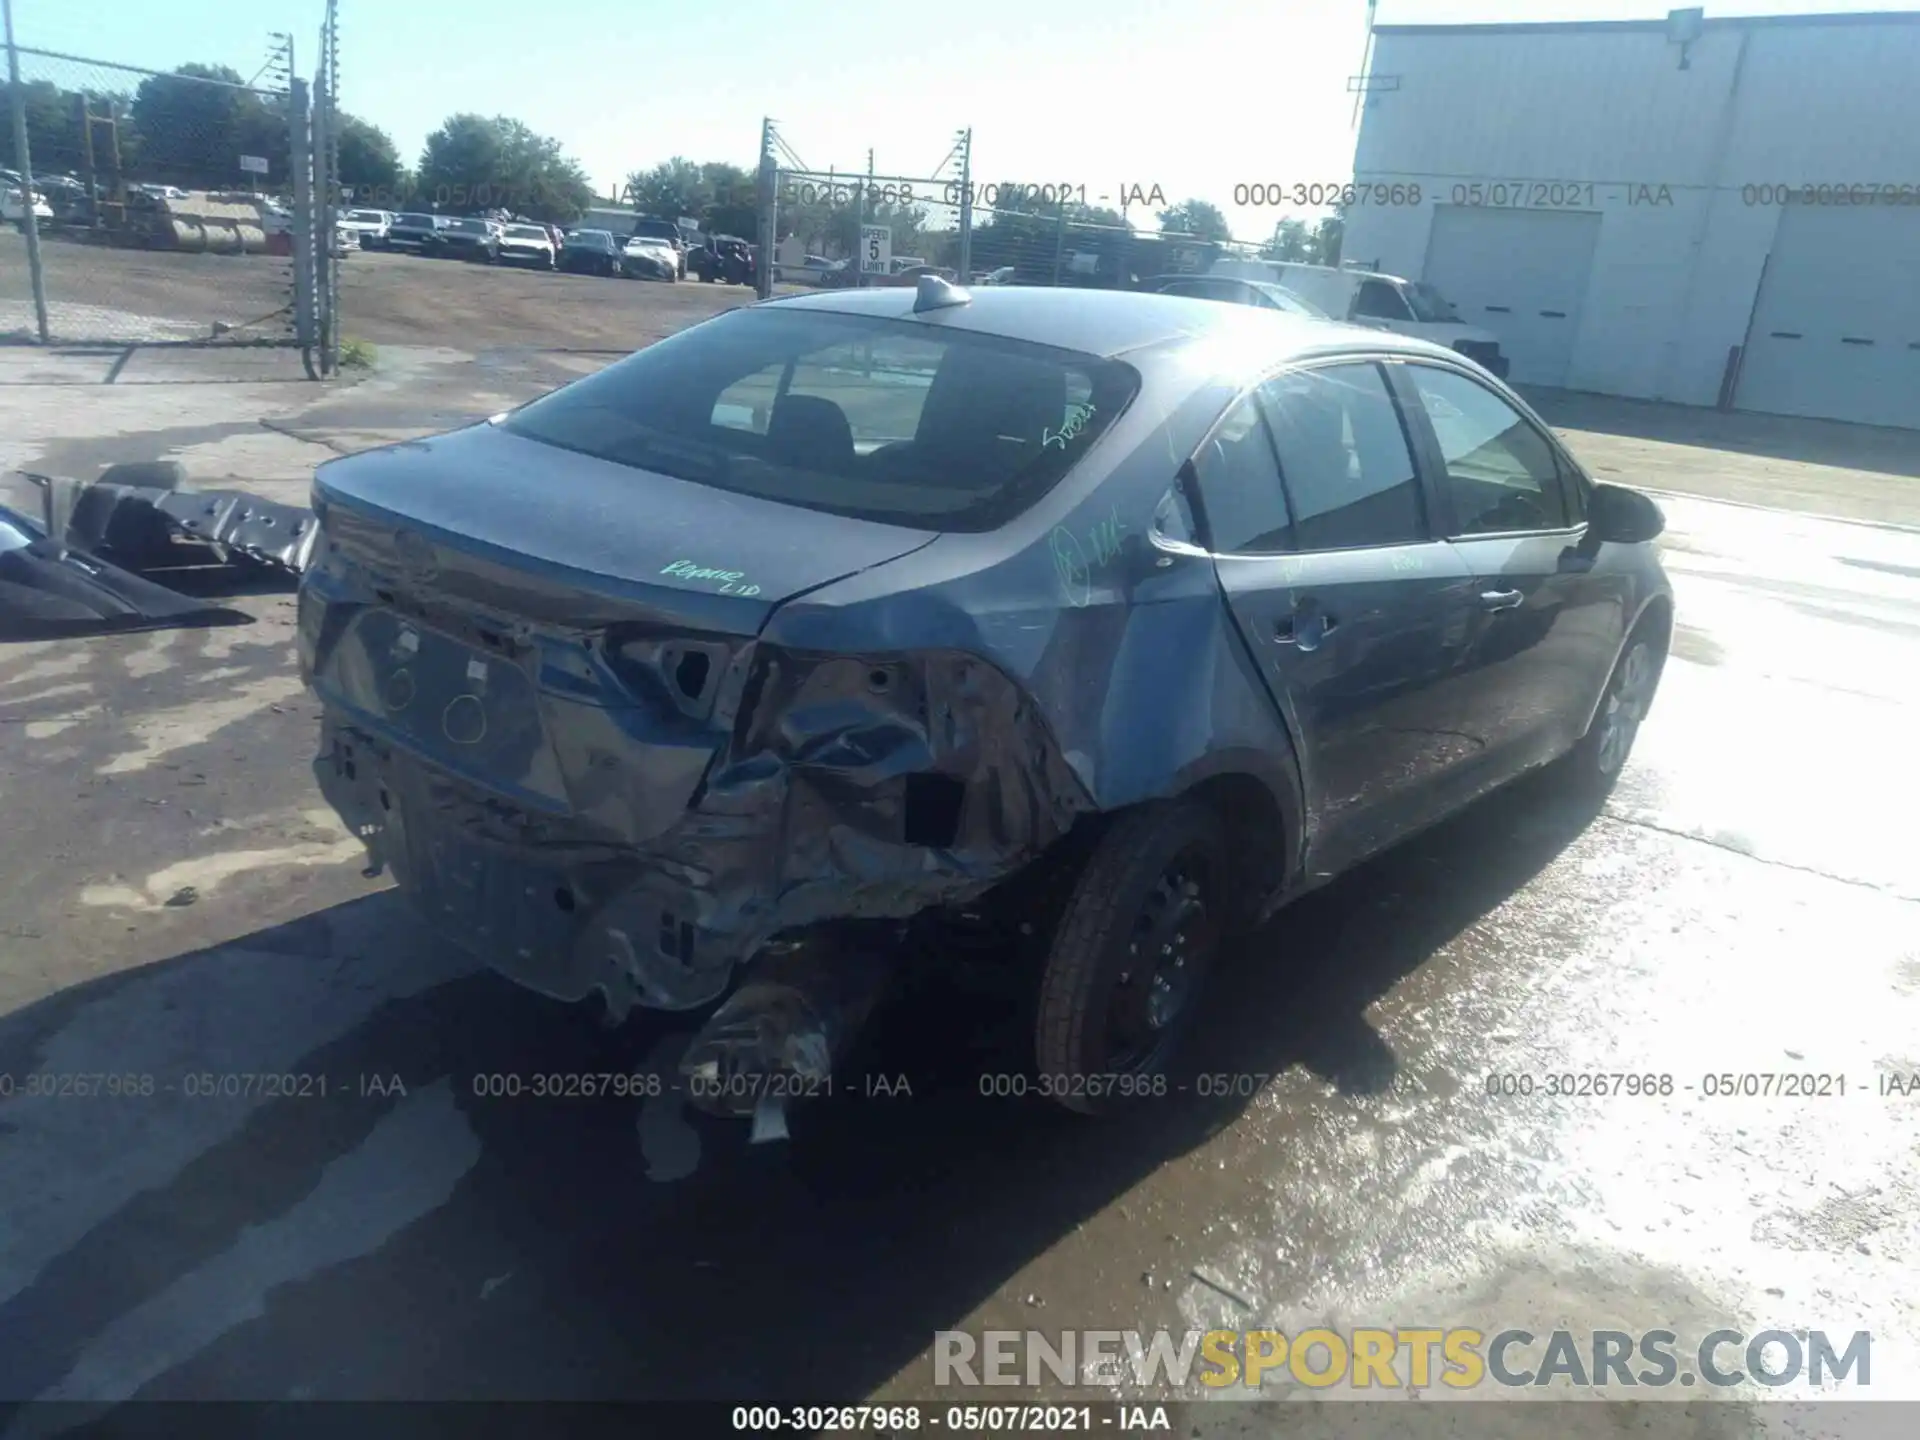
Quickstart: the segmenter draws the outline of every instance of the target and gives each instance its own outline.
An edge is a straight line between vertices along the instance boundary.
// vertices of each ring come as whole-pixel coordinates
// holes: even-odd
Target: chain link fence
[[[963,130],[946,161],[925,178],[810,168],[793,156],[770,119],[763,127],[758,243],[773,252],[762,260],[761,294],[796,286],[829,287],[909,283],[928,271],[964,283],[1135,289],[1167,276],[1205,274],[1224,261],[1288,261],[1338,265],[1340,220],[1284,220],[1263,240],[1245,240],[1162,229],[1102,207],[1086,205],[1082,187],[981,185],[971,182],[972,132]]]
[[[1149,230],[1084,218],[1075,204],[1040,191],[1037,202],[1022,209],[972,208],[971,260],[974,282],[1109,289],[1137,289],[1145,282],[1170,275],[1203,274],[1221,259],[1257,259],[1260,245],[1170,231]]]
[[[318,292],[299,283],[298,256],[329,252],[307,204],[308,97],[287,66],[278,87],[243,83],[234,72],[197,65],[166,73],[12,44],[8,36],[3,121],[11,137],[0,173],[0,340],[101,344],[312,346],[315,314],[301,303]]]
[[[899,277],[930,269],[956,277],[961,261],[961,206],[952,195],[958,185],[935,176],[907,177],[780,168],[775,172],[775,224],[779,236],[771,266],[775,286],[855,287],[896,282]]]

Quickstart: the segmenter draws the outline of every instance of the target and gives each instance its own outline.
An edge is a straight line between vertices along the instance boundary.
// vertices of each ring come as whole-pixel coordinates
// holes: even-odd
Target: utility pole
[[[964,286],[971,282],[972,197],[971,188],[971,127],[961,132],[961,186],[957,264],[958,282]]]
[[[861,228],[868,224],[868,196],[871,189],[874,173],[874,151],[870,147],[867,157],[867,176],[865,187],[861,191],[858,208],[858,224],[855,235],[855,252],[856,258],[862,254]],[[861,288],[865,288],[868,282],[865,272],[863,269],[857,271],[857,285]]]
[[[20,197],[22,208],[22,227],[25,237],[38,336],[42,344],[50,343],[50,327],[32,184],[31,161],[23,90],[16,44],[11,0],[0,0],[0,10],[4,15],[4,38],[7,51],[10,105],[15,141],[16,166],[21,174]]]
[[[776,176],[774,158],[774,119],[769,117],[763,119],[757,187],[758,213],[757,238],[759,242],[756,260],[756,292],[761,299],[770,298],[772,293],[773,253],[777,239],[776,194]]]

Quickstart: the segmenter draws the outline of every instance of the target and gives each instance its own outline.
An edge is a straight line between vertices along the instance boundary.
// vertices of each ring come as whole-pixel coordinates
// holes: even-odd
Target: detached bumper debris
[[[833,1070],[882,995],[889,968],[879,947],[843,946],[824,936],[772,946],[757,959],[751,978],[723,1003],[689,1045],[678,1068],[690,1103],[708,1113],[729,1118],[753,1118],[753,1143],[787,1138],[786,1112],[790,1101],[828,1093]]]
[[[311,511],[262,500],[239,491],[197,491],[179,487],[180,466],[162,462],[109,467],[99,480],[88,482],[32,474],[26,475],[42,492],[42,516],[36,517],[0,504],[0,641],[61,638],[166,627],[247,623],[251,617],[213,598],[183,593],[148,577],[173,570],[202,577],[240,559],[298,576],[310,561],[318,529]]]
[[[220,552],[232,552],[298,576],[308,565],[319,530],[311,510],[280,504],[237,490],[191,490],[174,484],[124,483],[115,476],[178,482],[179,466],[163,464],[109,467],[100,479],[90,482],[32,474],[27,477],[44,491],[45,533],[62,539],[66,547],[108,557],[132,568],[182,560],[180,545],[197,542]]]

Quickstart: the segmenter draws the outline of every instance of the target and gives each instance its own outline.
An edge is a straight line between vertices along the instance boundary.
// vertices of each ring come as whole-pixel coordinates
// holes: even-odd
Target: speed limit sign
[[[891,263],[891,228],[884,225],[863,225],[861,229],[860,248],[860,271],[864,274],[889,274]]]

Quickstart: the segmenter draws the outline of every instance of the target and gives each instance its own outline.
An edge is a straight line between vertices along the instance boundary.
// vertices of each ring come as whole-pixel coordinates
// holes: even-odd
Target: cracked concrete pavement
[[[0,1432],[30,1398],[932,1398],[935,1330],[1362,1325],[1872,1331],[1873,1398],[1920,1400],[1920,1098],[1879,1088],[1920,1070],[1920,858],[1906,821],[1920,810],[1920,534],[1720,503],[1776,501],[1911,525],[1920,438],[1795,443],[1773,430],[1565,397],[1545,405],[1589,462],[1673,495],[1663,496],[1680,622],[1660,697],[1621,785],[1597,816],[1525,783],[1289,909],[1235,956],[1188,1051],[1192,1067],[1265,1078],[1231,1101],[1176,1097],[1120,1125],[1084,1125],[1034,1100],[983,1099],[979,1076],[1012,1067],[1018,1011],[990,990],[916,992],[868,1045],[843,1092],[795,1113],[793,1144],[747,1149],[738,1130],[623,1102],[482,1098],[482,1076],[622,1071],[669,1050],[686,1023],[654,1016],[616,1034],[473,969],[371,879],[309,778],[316,714],[292,671],[290,596],[247,597],[252,626],[0,649],[0,958],[0,1076],[106,1071],[156,1077],[155,1094],[122,1098],[0,1097]],[[386,347],[373,377],[336,389],[266,374],[209,384],[97,357],[0,350],[0,465],[87,474],[109,460],[176,456],[194,478],[300,503],[315,459],[475,419],[601,364],[607,357]],[[1751,1381],[1711,1407],[1700,1390],[1656,1395],[1660,1435],[1877,1433],[1798,1417]],[[1489,1094],[1489,1077],[1589,1072],[1672,1074],[1672,1095],[1567,1099]],[[1844,1097],[1707,1097],[1707,1074],[1792,1071],[1846,1076]],[[1515,1422],[1433,1404],[1393,1422],[1396,1434],[1508,1433]],[[1556,1435],[1647,1433],[1657,1422],[1614,1405],[1556,1410]],[[299,1093],[188,1094],[221,1075],[295,1076]],[[1231,1405],[1207,1406],[1195,1428],[1206,1435],[1272,1433]],[[1354,1433],[1337,1406],[1302,1409],[1286,1433]]]

